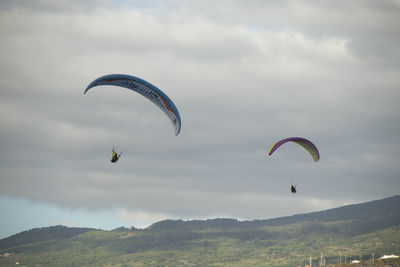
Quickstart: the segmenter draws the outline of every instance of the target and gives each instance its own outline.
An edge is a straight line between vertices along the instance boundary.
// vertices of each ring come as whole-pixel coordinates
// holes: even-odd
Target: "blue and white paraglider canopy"
[[[179,135],[181,128],[181,119],[178,110],[173,102],[165,93],[155,86],[144,80],[137,77],[123,74],[110,74],[98,78],[89,84],[84,93],[84,94],[92,88],[97,86],[104,85],[109,85],[123,87],[131,90],[136,92],[145,97],[160,108],[169,118],[173,125],[175,130],[175,135]]]

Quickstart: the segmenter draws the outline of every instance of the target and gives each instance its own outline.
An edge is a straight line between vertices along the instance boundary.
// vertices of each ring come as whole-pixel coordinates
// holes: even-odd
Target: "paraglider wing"
[[[172,123],[174,127],[175,131],[175,135],[179,135],[181,128],[181,121],[179,113],[175,105],[169,97],[162,91],[155,86],[144,80],[133,76],[121,74],[110,74],[98,78],[89,84],[84,93],[84,94],[93,87],[103,85],[110,85],[123,87],[129,89],[138,93],[142,95],[156,105],[168,116]]]
[[[269,151],[269,155],[270,155],[282,145],[287,142],[294,142],[300,145],[306,149],[310,154],[315,162],[317,162],[318,161],[320,157],[319,152],[316,146],[310,141],[304,138],[298,137],[291,137],[279,141],[272,146]]]

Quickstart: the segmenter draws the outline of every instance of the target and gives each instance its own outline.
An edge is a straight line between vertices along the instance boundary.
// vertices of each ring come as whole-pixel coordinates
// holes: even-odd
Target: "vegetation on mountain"
[[[10,266],[18,262],[20,266],[293,266],[309,264],[311,256],[313,266],[319,265],[322,256],[326,264],[348,263],[355,258],[369,261],[372,256],[376,258],[386,254],[400,254],[400,195],[386,199],[306,214],[267,220],[239,221],[234,219],[184,220],[166,220],[156,223],[145,229],[127,228],[122,227],[109,231],[86,228],[68,228],[64,226],[56,226],[31,230],[0,240],[0,254],[9,253],[8,257],[0,256],[0,266]]]

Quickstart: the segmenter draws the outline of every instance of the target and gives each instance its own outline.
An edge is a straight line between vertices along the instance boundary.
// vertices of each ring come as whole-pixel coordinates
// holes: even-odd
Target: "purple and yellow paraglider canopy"
[[[288,142],[293,142],[298,144],[305,148],[310,154],[315,162],[317,162],[320,158],[319,152],[316,146],[310,141],[304,138],[300,137],[290,137],[281,140],[275,143],[270,149],[268,155],[270,155],[282,145]]]

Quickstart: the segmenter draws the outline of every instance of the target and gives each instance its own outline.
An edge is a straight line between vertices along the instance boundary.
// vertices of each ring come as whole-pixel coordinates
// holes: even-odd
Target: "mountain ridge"
[[[322,222],[348,220],[366,220],[377,217],[376,214],[380,208],[379,215],[379,220],[382,224],[383,228],[400,223],[400,195],[396,195],[390,197],[361,203],[346,205],[325,210],[267,219],[244,220],[240,220],[232,218],[219,218],[200,220],[167,219],[154,223],[143,230],[180,230],[185,227],[190,229],[191,226],[203,228],[214,227],[226,228],[242,226],[256,227],[264,225],[269,226],[278,226],[303,222]],[[24,235],[31,235],[38,231],[43,237],[43,233],[50,234],[56,230],[62,230],[58,237],[71,237],[89,231],[98,229],[87,227],[69,227],[61,225],[51,226],[26,230],[8,237],[0,239],[0,250],[2,247],[2,241],[12,237],[17,240]],[[120,227],[113,230],[141,230],[132,226],[131,228]],[[371,217],[371,211],[375,211],[375,216]]]
[[[335,221],[344,220],[367,220],[371,218],[371,211],[373,210],[378,211],[379,208],[380,219],[384,219],[390,222],[384,226],[395,224],[400,221],[400,195],[396,195],[390,197],[361,203],[346,205],[321,211],[318,211],[268,219],[244,220],[239,220],[231,218],[221,218],[201,220],[176,220],[168,219],[157,222],[147,227],[150,229],[158,229],[171,227],[171,229],[187,224],[204,224],[216,221],[219,226],[224,225],[225,227],[249,224],[259,225],[264,224],[269,226],[282,225],[297,223],[301,221],[318,221],[325,222],[335,220]]]
[[[10,266],[19,261],[29,265],[52,266],[257,266],[294,266],[308,264],[311,256],[314,267],[317,263],[322,251],[327,263],[337,263],[338,255],[347,255],[347,259],[368,259],[372,255],[381,256],[385,254],[400,254],[400,194],[388,198],[357,204],[348,205],[323,211],[263,220],[240,221],[236,219],[222,218],[203,220],[164,220],[153,224],[145,229],[128,228],[122,227],[111,230],[103,230],[88,228],[71,228],[64,226],[55,226],[31,229],[0,240],[0,254],[9,253],[10,257],[0,257],[0,266]]]

